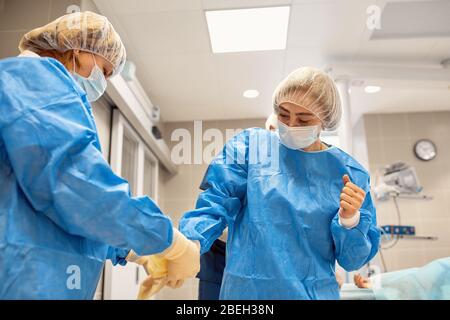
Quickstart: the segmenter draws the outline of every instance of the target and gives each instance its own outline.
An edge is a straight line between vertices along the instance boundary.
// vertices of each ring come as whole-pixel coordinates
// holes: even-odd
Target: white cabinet
[[[117,108],[113,113],[113,123],[111,145],[111,166],[115,173],[123,177],[129,182],[132,195],[134,196],[147,195],[155,200],[157,196],[158,162],[144,142],[123,116]],[[134,263],[130,263],[125,266],[113,266],[110,261],[107,261],[105,266],[104,285],[104,299],[124,299],[128,300],[132,299],[136,299],[139,289],[139,285],[146,277],[145,271],[140,267]]]
[[[106,99],[102,98],[92,104],[92,109],[99,137],[103,155],[106,160],[109,161],[109,157],[111,141],[111,126],[112,106],[108,103]],[[99,300],[103,299],[103,271],[96,290],[94,298],[95,300]]]

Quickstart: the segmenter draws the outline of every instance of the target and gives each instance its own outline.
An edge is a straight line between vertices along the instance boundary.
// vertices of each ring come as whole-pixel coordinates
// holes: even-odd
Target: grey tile
[[[434,124],[434,119],[433,112],[419,112],[417,113],[410,113],[406,114],[408,119],[411,137],[415,140],[425,138],[431,139],[436,137],[437,133]]]
[[[423,222],[423,236],[434,236],[439,238],[435,241],[430,242],[430,246],[432,244],[433,247],[450,247],[450,234],[449,230],[450,224],[450,219],[431,219]]]
[[[6,31],[4,32],[0,31],[0,59],[17,56],[20,53],[18,48],[19,42],[22,37],[25,33],[27,31],[11,31],[13,32]]]
[[[379,115],[380,126],[381,130],[381,136],[383,139],[404,138],[409,138],[409,130],[407,118],[405,114],[399,113],[394,113],[392,114],[385,114]]]
[[[437,157],[441,155],[444,159],[447,164],[449,164],[450,156],[450,134],[449,136],[441,135],[440,137],[433,140],[432,140],[435,144],[437,148]]]
[[[251,128],[255,127],[260,128],[265,128],[265,125],[266,119],[260,118],[262,119],[245,119],[240,121],[240,127],[245,128]]]
[[[50,0],[6,0],[4,11],[0,13],[0,30],[6,31],[29,30],[45,25],[49,22],[50,6]]]
[[[369,161],[369,163],[383,163],[385,162],[385,158],[384,154],[385,152],[385,148],[381,140],[377,139],[378,140],[367,140],[367,149]]]
[[[438,219],[450,219],[450,192],[444,189],[440,190],[431,190],[425,189],[424,194],[434,198],[431,200],[416,200],[417,208],[418,212],[423,221],[432,221]],[[450,224],[448,227],[450,228]]]
[[[411,163],[414,157],[413,152],[413,147],[411,143],[409,137],[405,138],[395,138],[387,139],[382,141],[382,146],[384,154],[384,160],[386,164],[390,164],[397,161],[401,161]]]
[[[180,139],[176,137],[177,129],[186,130],[186,134],[188,134],[191,138],[191,143],[193,143],[194,127],[194,122],[166,122],[165,125],[164,139],[170,148],[175,145],[178,144]],[[178,131],[181,135],[184,131]]]
[[[440,112],[434,112],[433,115],[433,124],[435,128],[435,134],[439,137],[444,138],[442,137],[446,137],[448,142],[450,142],[450,112],[448,111],[444,111]]]
[[[412,163],[415,168],[419,179],[420,184],[424,187],[424,192],[433,193],[434,191],[448,188],[450,176],[450,174],[448,166],[435,164],[433,161],[427,162],[419,162],[419,160]]]
[[[435,246],[431,247],[427,247],[427,249],[425,253],[426,259],[425,264],[429,263],[435,260],[442,258],[446,258],[450,256],[450,246],[446,246],[440,247]]]
[[[419,250],[416,248],[411,248],[405,249],[395,248],[398,256],[396,270],[411,268],[422,266],[426,263],[426,256],[424,250]],[[408,241],[407,239],[402,241]]]
[[[70,13],[68,9],[73,6],[77,6],[81,9],[81,0],[51,0],[50,6],[51,4],[50,17],[50,21],[52,21],[56,19],[65,14]]]
[[[368,140],[373,139],[379,139],[381,136],[381,127],[378,114],[367,114],[365,115],[364,116],[364,125],[366,133],[366,136]]]
[[[418,221],[422,221],[420,212],[419,211],[419,206],[418,206],[422,201],[423,200],[409,199],[400,198],[396,200],[398,201],[397,202],[400,213],[402,221],[402,224],[415,223]]]
[[[190,165],[180,165],[178,173],[167,178],[164,182],[164,189],[165,201],[174,200],[172,201],[190,199],[193,197],[192,182],[192,170]]]

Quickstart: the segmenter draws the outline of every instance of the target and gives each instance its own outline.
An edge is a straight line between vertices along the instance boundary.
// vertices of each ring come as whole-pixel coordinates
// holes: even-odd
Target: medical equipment
[[[377,200],[384,202],[392,199],[395,205],[397,217],[397,223],[393,226],[384,226],[380,228],[382,234],[380,246],[380,258],[386,273],[387,269],[383,254],[383,250],[390,249],[397,245],[400,239],[431,240],[435,240],[438,238],[431,236],[418,236],[416,235],[414,226],[403,226],[402,223],[400,210],[397,198],[402,198],[424,200],[431,200],[432,197],[422,194],[423,188],[420,184],[415,168],[403,162],[396,162],[383,167],[378,170],[376,175],[374,193]]]
[[[393,225],[384,225],[386,226],[381,226],[381,227],[386,234],[395,235],[415,235],[415,227],[413,226]]]
[[[394,196],[398,197],[402,195],[406,195],[408,196],[421,194],[420,193],[423,189],[419,182],[417,174],[414,168],[403,162],[397,162],[380,169],[377,178],[381,178],[381,182],[377,184],[374,190],[377,200],[384,201],[388,200]]]

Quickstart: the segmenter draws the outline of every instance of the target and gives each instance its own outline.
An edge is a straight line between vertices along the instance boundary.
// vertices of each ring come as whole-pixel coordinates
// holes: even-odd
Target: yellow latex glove
[[[138,300],[148,300],[155,294],[161,290],[167,283],[167,277],[168,271],[167,266],[168,262],[167,259],[162,258],[155,255],[139,257],[132,250],[127,257],[127,261],[134,262],[138,264],[143,266],[148,276],[146,280],[141,284],[138,296]]]
[[[177,288],[181,286],[185,279],[195,277],[200,270],[200,242],[187,239],[181,232],[174,228],[173,231],[173,240],[171,246],[161,253],[157,254],[157,256],[167,260],[168,262],[167,266],[168,270],[168,285],[173,288]]]
[[[178,288],[182,286],[186,278],[194,277],[200,271],[200,245],[198,241],[192,241],[188,239],[174,227],[173,232],[173,240],[171,246],[164,251],[155,255],[139,257],[132,250],[127,257],[127,261],[138,263],[144,267],[149,277],[141,284],[141,288],[139,296],[149,298],[167,284],[170,288]]]

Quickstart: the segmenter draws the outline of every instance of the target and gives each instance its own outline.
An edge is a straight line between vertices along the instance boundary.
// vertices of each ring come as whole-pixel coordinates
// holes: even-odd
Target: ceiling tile
[[[189,55],[154,56],[150,55],[141,57],[144,65],[138,74],[149,94],[152,101],[161,107],[163,118],[170,120],[177,119],[181,116],[179,115],[197,117],[196,108],[210,106],[214,106],[219,98],[219,93],[215,66],[211,55]]]
[[[202,10],[202,1],[200,0],[133,0],[102,0],[108,2],[113,9],[116,14],[119,15],[141,13],[150,13],[168,11],[175,11],[198,10]]]
[[[203,8],[206,10],[217,10],[230,9],[251,8],[255,8],[273,6],[277,6],[288,5],[293,1],[289,0],[248,0],[244,1],[240,0],[203,0]]]
[[[267,51],[255,53],[241,53],[218,55],[215,56],[218,74],[219,85],[222,103],[228,108],[238,108],[236,111],[240,114],[253,110],[255,112],[254,116],[263,116],[271,110],[272,101],[271,100],[273,91],[283,77],[284,57],[284,51]],[[243,97],[243,92],[249,89],[259,90],[260,96],[254,99],[248,99]]]
[[[284,74],[286,75],[298,68],[306,66],[310,66],[321,69],[327,66],[327,60],[321,48],[315,47],[307,47],[301,48],[291,49],[287,50],[284,70]]]
[[[120,25],[124,31],[126,43],[132,43],[129,48],[138,68],[138,76],[153,102],[162,108],[162,116],[167,121],[179,121],[260,118],[266,117],[272,110],[271,96],[274,89],[284,76],[299,67],[307,65],[321,68],[342,58],[351,62],[361,61],[408,62],[412,64],[422,61],[428,65],[436,63],[450,55],[450,40],[443,38],[431,40],[377,40],[369,41],[370,33],[366,26],[367,15],[366,10],[369,5],[384,3],[384,0],[223,0],[133,1],[105,0],[115,11]],[[279,51],[248,52],[212,55],[204,10],[229,9],[285,5],[292,3],[287,50]],[[361,88],[352,88],[353,117],[357,117],[366,112],[390,111],[419,110],[448,108],[449,90],[434,88],[433,84],[414,85],[410,83],[384,83],[382,91],[375,95],[366,95]],[[257,99],[247,99],[242,96],[243,90],[256,89],[261,93]]]
[[[353,55],[357,49],[366,28],[366,22],[367,16],[366,11],[368,4],[374,1],[360,0],[347,0],[349,1],[317,2],[312,2],[304,1],[292,6],[291,18],[288,39],[288,49],[303,47],[320,47],[327,52],[328,55]]]
[[[127,33],[134,45],[139,50],[139,54],[164,54],[201,53],[207,53],[211,52],[209,38],[205,18],[203,12],[199,11],[187,11],[183,12],[166,12],[126,15],[121,17],[122,26],[127,29]]]

